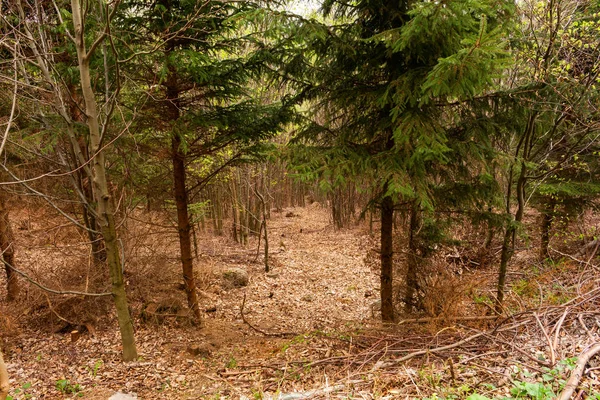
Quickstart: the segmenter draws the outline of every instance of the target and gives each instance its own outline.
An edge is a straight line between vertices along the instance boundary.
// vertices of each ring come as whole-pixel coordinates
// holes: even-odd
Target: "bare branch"
[[[23,277],[29,282],[41,289],[47,292],[60,295],[77,295],[82,296],[97,297],[112,296],[112,293],[107,292],[103,293],[92,293],[76,291],[62,291],[49,288],[36,281],[30,277],[24,272],[9,264],[4,262],[5,265],[9,267],[9,268]]]

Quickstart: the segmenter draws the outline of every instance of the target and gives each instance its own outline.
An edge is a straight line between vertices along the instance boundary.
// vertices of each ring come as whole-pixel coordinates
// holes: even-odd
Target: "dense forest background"
[[[340,392],[349,398],[600,398],[593,366],[587,363],[598,351],[598,219],[595,214],[600,196],[600,5],[594,0],[359,1],[17,0],[0,2],[0,248],[6,273],[1,279],[0,332],[3,333],[4,362],[0,353],[0,398],[94,397],[94,388],[138,392],[143,398],[202,398],[207,396],[255,396],[256,398],[309,398]],[[191,360],[190,369],[148,384],[145,357],[177,371],[182,361],[147,348],[152,340],[176,343]],[[25,371],[43,366],[45,353],[57,371],[72,363],[70,356],[87,365],[89,384],[75,377],[49,375],[34,386]],[[262,358],[270,346],[294,347],[284,362]],[[32,338],[43,338],[39,367],[24,362],[21,352],[36,358]],[[206,348],[210,337],[227,336],[225,350]],[[242,343],[253,361],[238,365]],[[122,382],[128,364],[140,369]],[[251,384],[229,380],[254,376]],[[71,346],[47,351],[58,342]],[[111,348],[111,362],[101,350]]]

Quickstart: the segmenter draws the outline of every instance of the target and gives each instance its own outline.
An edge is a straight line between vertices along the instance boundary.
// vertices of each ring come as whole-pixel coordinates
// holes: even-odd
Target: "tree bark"
[[[128,361],[136,360],[137,356],[133,325],[129,311],[125,289],[122,269],[111,198],[106,175],[105,149],[102,148],[98,109],[91,83],[90,68],[90,60],[92,55],[86,49],[82,10],[84,6],[77,0],[71,0],[73,21],[75,33],[75,46],[77,51],[80,76],[80,83],[85,104],[85,111],[89,133],[89,141],[93,182],[92,188],[97,204],[97,222],[100,228],[105,243],[107,262],[111,279],[112,292],[115,304],[123,348],[123,360]]]
[[[417,274],[419,262],[418,245],[417,233],[420,225],[420,212],[418,203],[415,201],[412,205],[410,213],[409,232],[409,244],[408,242],[409,251],[407,257],[406,286],[406,290],[404,299],[405,311],[408,313],[412,312],[413,308],[416,304],[415,298],[418,290],[418,285]]]
[[[6,192],[2,189],[0,189],[0,249],[2,252],[2,257],[5,268],[7,280],[7,295],[6,300],[10,302],[16,300],[18,297],[20,290],[17,274],[12,270],[11,266],[15,265],[14,237],[9,217],[9,211],[7,205]]]
[[[395,318],[393,303],[393,229],[394,207],[394,202],[391,196],[388,195],[383,198],[381,206],[381,273],[380,277],[381,283],[380,293],[381,297],[381,308],[382,320],[393,322]]]
[[[186,176],[184,158],[180,148],[181,144],[181,139],[179,135],[173,134],[171,143],[172,149],[173,174],[174,182],[174,193],[177,211],[178,231],[181,261],[184,283],[188,305],[194,316],[196,323],[201,326],[203,322],[198,302],[194,273],[191,243],[191,228],[188,210],[188,199],[186,187]]]
[[[504,297],[504,290],[506,278],[508,263],[512,255],[512,248],[511,244],[515,231],[514,222],[513,224],[512,220],[506,228],[503,241],[501,252],[501,258],[499,270],[499,275],[497,287],[496,306],[496,312],[500,314],[502,311],[502,305]]]
[[[515,155],[516,160],[522,144],[521,167],[516,187],[517,208],[513,222],[508,220],[502,247],[497,289],[496,306],[496,312],[501,313],[507,272],[508,264],[514,252],[515,241],[516,239],[517,227],[523,218],[525,206],[525,191],[527,180],[527,161],[529,158],[535,130],[535,123],[537,116],[537,112],[534,112],[529,118],[527,126],[521,141],[517,147]],[[511,176],[509,180],[508,187],[506,210],[508,216],[511,212],[511,196],[512,174],[512,166],[511,168]]]
[[[541,218],[541,236],[540,253],[539,255],[540,261],[544,261],[545,259],[549,258],[549,254],[550,232],[554,218],[554,211],[556,206],[556,202],[552,199],[548,199],[544,205]]]
[[[5,363],[3,357],[2,351],[0,349],[0,400],[6,400],[10,388],[9,384],[9,380],[7,368]]]

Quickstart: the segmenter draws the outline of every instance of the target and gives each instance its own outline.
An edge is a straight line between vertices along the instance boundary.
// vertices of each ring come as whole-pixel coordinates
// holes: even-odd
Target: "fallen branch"
[[[590,348],[585,351],[578,357],[578,361],[575,368],[565,386],[564,390],[560,395],[557,400],[569,400],[575,391],[583,375],[584,370],[586,365],[591,358],[596,354],[600,352],[600,343],[597,343]]]
[[[240,312],[242,320],[246,324],[252,329],[257,332],[265,336],[278,337],[290,337],[297,336],[297,334],[292,332],[288,332],[272,333],[266,332],[258,328],[253,325],[246,319],[244,314],[244,310],[246,299],[246,293],[244,293],[242,304],[240,308]]]
[[[550,352],[551,358],[551,365],[554,366],[556,362],[555,349],[551,340],[545,328],[541,322],[536,312],[534,312],[533,315],[545,338],[546,338]],[[566,315],[566,312],[565,314],[562,315]],[[557,332],[558,334],[558,329]]]
[[[442,318],[438,317],[426,317],[418,318],[406,319],[399,321],[397,325],[401,325],[411,323],[425,323],[434,322],[442,320],[455,321],[475,321],[490,320],[494,320],[499,318],[499,316],[489,316],[477,316],[455,317]]]
[[[575,257],[580,257],[588,254],[592,259],[598,250],[599,245],[600,247],[600,239],[596,239],[584,245],[575,255]],[[591,254],[589,254],[590,250],[592,250]]]

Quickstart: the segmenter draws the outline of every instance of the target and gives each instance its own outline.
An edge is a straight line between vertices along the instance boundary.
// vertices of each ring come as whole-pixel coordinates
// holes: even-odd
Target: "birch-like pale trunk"
[[[10,388],[9,384],[9,380],[7,368],[5,363],[3,359],[3,355],[0,349],[0,400],[6,400]]]
[[[80,75],[80,83],[85,105],[86,120],[89,131],[89,140],[92,175],[93,179],[92,188],[97,204],[97,221],[105,242],[107,262],[111,279],[112,289],[123,346],[123,360],[128,361],[136,360],[137,356],[133,325],[129,311],[126,295],[113,210],[106,174],[105,153],[106,149],[101,147],[102,145],[98,109],[91,83],[90,68],[90,59],[95,47],[87,50],[84,38],[83,13],[84,6],[78,0],[71,0],[74,29],[75,45],[77,52]]]

